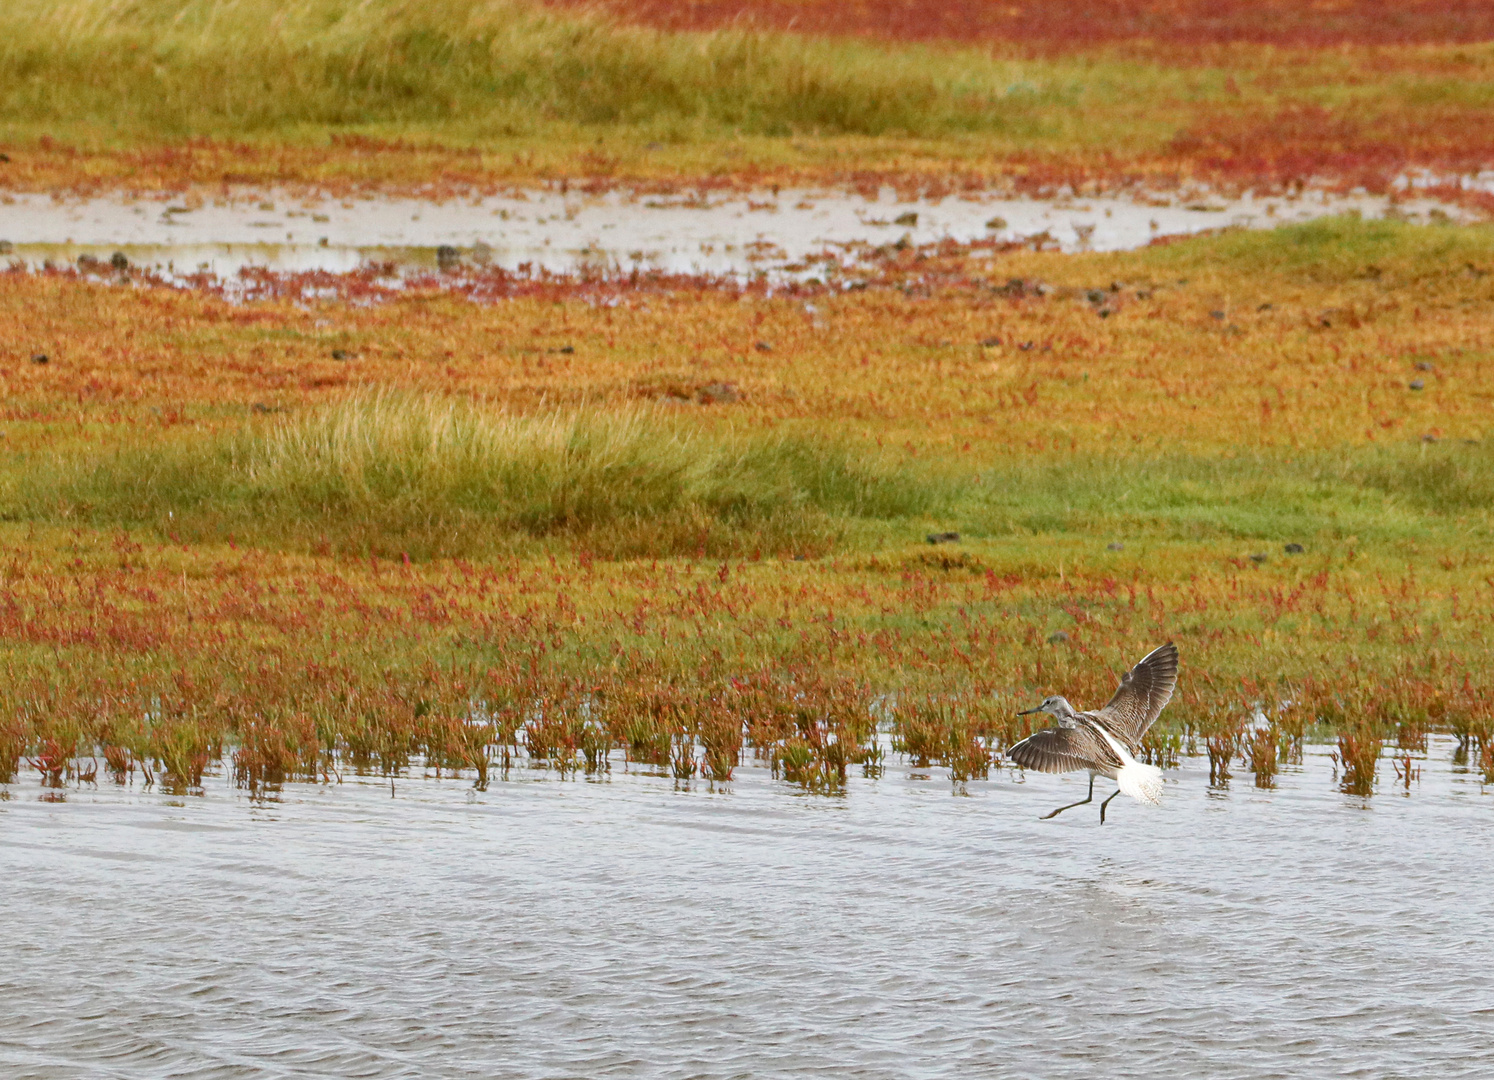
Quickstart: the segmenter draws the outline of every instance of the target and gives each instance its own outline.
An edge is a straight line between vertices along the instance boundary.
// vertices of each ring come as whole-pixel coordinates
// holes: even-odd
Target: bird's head
[[[1073,714],[1073,710],[1065,698],[1058,696],[1050,696],[1039,705],[1031,709],[1022,711],[1017,715],[1028,715],[1041,712],[1050,714],[1060,719]]]

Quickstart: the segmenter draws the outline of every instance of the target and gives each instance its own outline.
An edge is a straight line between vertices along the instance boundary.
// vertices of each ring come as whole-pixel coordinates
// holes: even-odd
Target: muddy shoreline
[[[1394,197],[1309,191],[1298,195],[1225,197],[1204,191],[1085,197],[1015,198],[996,192],[905,199],[888,187],[873,196],[807,188],[724,195],[696,193],[670,197],[618,191],[596,194],[553,188],[441,201],[391,197],[315,198],[276,190],[246,191],[213,200],[197,195],[173,198],[9,196],[0,209],[0,253],[30,269],[120,262],[166,276],[231,278],[246,270],[283,274],[354,273],[372,266],[392,267],[398,275],[468,267],[567,275],[642,272],[740,279],[800,280],[853,270],[869,252],[892,245],[1015,243],[1064,252],[1128,250],[1170,238],[1229,228],[1269,228],[1342,213],[1425,222],[1476,220],[1475,212],[1408,190]]]

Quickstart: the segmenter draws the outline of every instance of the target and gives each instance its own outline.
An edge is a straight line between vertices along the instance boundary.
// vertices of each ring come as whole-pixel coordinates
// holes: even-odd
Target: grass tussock
[[[425,558],[509,551],[537,538],[562,537],[579,547],[608,556],[743,552],[821,552],[835,543],[852,519],[915,516],[935,510],[944,497],[939,483],[837,441],[688,429],[659,411],[579,412],[518,416],[431,396],[368,393],[308,414],[219,435],[186,437],[100,456],[67,455],[26,476],[19,499],[34,517],[153,527],[163,534],[191,540],[241,540],[317,551]]]
[[[930,48],[895,50],[862,42],[818,40],[745,28],[682,34],[621,25],[597,11],[561,13],[524,0],[153,0],[15,0],[0,16],[0,118],[37,129],[90,117],[128,133],[160,137],[298,135],[313,129],[374,129],[472,139],[526,136],[560,125],[643,127],[665,139],[721,130],[770,136],[803,132],[936,135],[1013,130],[1031,122],[1034,105],[1073,95],[1063,85],[1041,88],[1016,76],[1012,67],[973,51],[956,55]]]

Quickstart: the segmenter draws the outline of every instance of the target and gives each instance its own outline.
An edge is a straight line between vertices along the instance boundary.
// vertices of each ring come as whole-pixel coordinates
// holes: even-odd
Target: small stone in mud
[[[949,531],[929,534],[926,539],[929,544],[938,544],[959,542],[960,538],[959,532]]]
[[[1210,311],[1210,317],[1218,321],[1223,321],[1226,317],[1225,311],[1217,310]]]
[[[757,351],[764,352],[771,352],[774,348],[769,342],[760,340],[755,343],[754,347]]]
[[[1001,217],[997,216],[990,219],[985,223],[985,227],[990,230],[999,230],[1007,228],[1007,220]]]
[[[1409,389],[1416,391],[1421,391],[1424,387],[1424,381],[1420,379],[1414,379],[1409,384]]]
[[[47,354],[42,353],[32,354],[31,359],[32,364],[44,365],[49,363],[49,358]]]
[[[1261,564],[1268,560],[1268,555],[1265,553],[1252,553],[1249,557],[1251,561],[1257,564]]]
[[[700,387],[696,393],[697,398],[701,404],[730,404],[738,402],[741,397],[740,393],[735,384],[724,382],[715,382]]]
[[[1124,546],[1122,542],[1112,542],[1107,545],[1107,550],[1114,552],[1117,552],[1123,550]]]
[[[457,248],[449,245],[442,245],[437,248],[436,257],[439,268],[443,270],[449,270],[454,268],[460,263],[460,253]]]
[[[96,256],[86,253],[79,256],[77,260],[77,265],[80,270],[89,271],[96,269],[100,265],[100,261]]]
[[[1284,550],[1286,554],[1301,554],[1305,550],[1302,544],[1294,542],[1285,545]]]
[[[1417,371],[1429,372],[1434,370],[1434,365],[1428,361],[1421,361],[1416,363],[1415,367]]]
[[[919,217],[917,212],[910,211],[902,214],[895,218],[893,224],[900,226],[917,226]]]
[[[342,361],[348,360],[353,358],[353,353],[347,350],[341,349],[333,349],[331,355],[332,359]]]
[[[979,344],[983,347],[990,348],[999,347],[1002,343],[1000,337],[988,337],[982,339]]]
[[[109,262],[114,269],[122,272],[129,269],[129,261],[127,256],[121,251],[116,251],[111,256]]]
[[[1047,640],[1051,644],[1060,644],[1069,641],[1069,635],[1063,631],[1057,631],[1049,636]]]
[[[1424,443],[1435,443],[1439,441],[1439,437],[1433,433],[1424,433],[1421,437],[1421,441]]]

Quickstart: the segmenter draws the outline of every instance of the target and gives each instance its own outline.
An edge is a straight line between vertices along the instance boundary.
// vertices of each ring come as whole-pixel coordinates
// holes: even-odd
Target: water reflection
[[[1234,226],[1259,228],[1352,212],[1371,218],[1392,214],[1412,220],[1467,219],[1469,212],[1403,191],[1396,202],[1382,196],[1313,192],[1285,196],[1222,198],[1204,191],[1038,199],[975,191],[945,198],[901,199],[889,188],[870,197],[831,191],[800,190],[668,199],[613,192],[522,191],[441,202],[383,196],[341,200],[293,197],[277,192],[244,192],[233,198],[164,201],[116,196],[70,199],[16,193],[0,210],[0,254],[35,268],[79,264],[104,273],[130,265],[185,280],[201,273],[226,280],[249,268],[282,273],[347,273],[371,266],[387,267],[394,276],[451,271],[467,266],[564,273],[651,271],[736,277],[807,278],[854,266],[868,249],[891,244],[1017,240],[1053,250],[1119,250],[1143,246],[1158,238]]]

